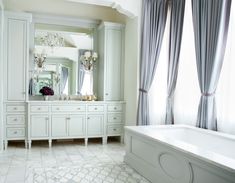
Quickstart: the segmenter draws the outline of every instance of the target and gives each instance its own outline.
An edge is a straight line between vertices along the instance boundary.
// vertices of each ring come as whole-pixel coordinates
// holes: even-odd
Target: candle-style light
[[[41,53],[35,48],[34,51],[34,56],[35,66],[35,70],[38,70],[36,71],[41,72],[43,69],[44,71],[46,58],[47,56],[46,51],[44,48]]]
[[[93,70],[93,66],[96,61],[98,57],[98,54],[95,52],[87,51],[84,53],[85,54],[80,57],[81,63],[84,67],[85,70]]]

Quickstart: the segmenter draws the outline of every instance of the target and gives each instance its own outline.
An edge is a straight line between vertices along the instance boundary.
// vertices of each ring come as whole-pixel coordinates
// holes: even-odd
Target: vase
[[[44,95],[44,100],[47,101],[48,101],[49,97],[48,95]]]

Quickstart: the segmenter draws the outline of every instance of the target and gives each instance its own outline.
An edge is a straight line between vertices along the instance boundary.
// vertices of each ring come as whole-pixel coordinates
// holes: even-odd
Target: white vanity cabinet
[[[5,14],[4,37],[5,38],[4,43],[4,69],[5,73],[4,74],[4,87],[5,85],[4,93],[4,97],[5,101],[20,101],[22,102],[26,100],[27,92],[26,75],[28,71],[27,65],[29,58],[29,26],[32,18],[31,14],[6,12]]]
[[[52,139],[65,138],[76,138],[80,137],[84,138],[85,134],[85,116],[84,114],[72,115],[63,115],[53,114],[52,116],[51,125]]]
[[[112,136],[120,136],[121,143],[124,139],[124,133],[125,115],[124,113],[125,107],[126,106],[121,103],[109,103],[107,106],[107,130],[107,137]]]
[[[57,102],[49,101],[32,101],[28,103],[28,137],[29,149],[31,146],[32,140],[48,140],[49,144],[49,148],[52,144],[52,140],[61,139],[74,139],[83,138],[86,146],[88,143],[88,138],[102,138],[103,144],[107,143],[107,138],[110,136],[120,136],[123,140],[124,108],[124,102],[104,102],[100,101],[96,102],[90,102],[74,101],[70,102],[66,101]]]
[[[51,138],[54,139],[66,139],[85,138],[86,134],[86,105],[82,104],[68,104],[68,102],[57,104],[51,103],[51,111],[52,109],[51,116]]]
[[[68,133],[67,124],[69,119],[70,118],[66,116],[68,115],[52,115],[51,126],[52,127],[51,130],[51,134],[52,138],[65,137],[67,137]]]
[[[87,139],[90,138],[98,137],[102,137],[102,143],[105,144],[106,142],[105,125],[105,117],[106,107],[105,103],[94,102],[93,104],[88,104],[87,107]],[[96,104],[97,103],[99,104]]]
[[[71,115],[69,116],[68,127],[68,136],[71,137],[84,137],[86,133],[86,115],[76,114],[78,115]]]
[[[28,118],[27,127],[28,135],[27,140],[28,138],[28,145],[30,149],[31,147],[32,140],[48,140],[49,144],[49,146],[51,146],[50,129],[51,129],[50,124],[51,119],[50,114],[50,108],[49,104],[42,104],[42,102],[37,102],[39,103],[28,104]]]
[[[25,102],[27,98],[27,81],[26,76],[28,71],[29,47],[29,27],[31,20],[31,14],[23,13],[7,12],[7,11],[3,13],[5,18],[4,25],[4,31],[3,64],[3,84],[4,88],[3,93],[4,104],[5,108],[4,113],[4,136],[5,150],[7,147],[8,141],[13,140],[27,140],[26,137],[26,107]]]
[[[50,121],[49,115],[44,114],[38,115],[40,114],[32,114],[30,117],[30,129],[29,133],[31,137],[31,139],[47,139],[49,136],[49,119]]]
[[[100,80],[98,90],[98,95],[100,100],[109,101],[119,101],[123,100],[123,64],[123,55],[124,41],[124,25],[115,23],[108,22],[104,22],[98,27],[99,47],[99,78]]]
[[[5,125],[4,139],[5,149],[7,149],[8,143],[8,141],[13,140],[25,140],[25,147],[27,147],[26,134],[26,115],[25,117],[26,108],[25,103],[6,103],[4,106],[5,110],[4,111],[5,115],[4,122],[5,120],[4,127]]]

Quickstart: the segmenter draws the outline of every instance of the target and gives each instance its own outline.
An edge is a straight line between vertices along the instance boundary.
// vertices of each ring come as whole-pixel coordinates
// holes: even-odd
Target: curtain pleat
[[[154,78],[160,52],[164,33],[167,15],[168,1],[164,0],[143,0],[142,8],[141,43],[140,69],[140,80],[139,87],[140,85],[139,94],[138,106],[137,119],[137,125],[149,125],[149,105],[148,92],[151,86],[152,82]]]
[[[184,17],[185,7],[185,0],[174,0],[172,2],[171,0],[171,5],[170,26],[169,47],[168,63],[167,82],[167,96],[165,124],[174,124],[173,103],[174,105],[174,96],[178,73],[179,57],[180,56],[181,44],[183,28]]]
[[[231,0],[192,0],[192,9],[194,30],[196,58],[198,77],[201,93],[201,97],[198,109],[197,127],[214,130],[217,130],[217,122],[216,109],[215,94],[223,62],[224,57],[227,38],[229,21],[230,17]]]

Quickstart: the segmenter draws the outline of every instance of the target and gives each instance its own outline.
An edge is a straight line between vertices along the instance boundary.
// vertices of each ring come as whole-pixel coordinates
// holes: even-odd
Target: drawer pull
[[[41,110],[41,108],[38,108],[38,110]]]
[[[65,119],[70,120],[69,116],[68,118]]]
[[[77,110],[81,110],[81,108],[77,108]]]
[[[116,127],[115,129],[114,127],[113,131],[117,131]]]
[[[15,118],[14,121],[17,121],[17,118]]]
[[[94,108],[94,110],[97,110],[97,108]]]
[[[112,118],[115,120],[118,118],[114,117]]]
[[[48,116],[47,118],[46,116],[45,120],[49,120]]]
[[[17,131],[14,131],[14,134],[17,134]]]
[[[108,96],[108,93],[104,94],[107,96]]]
[[[114,107],[114,110],[117,110],[117,107]]]
[[[60,108],[56,108],[56,110],[60,110]]]
[[[90,117],[86,118],[89,119],[90,119]]]
[[[19,108],[15,107],[14,106],[14,110],[17,110]]]

